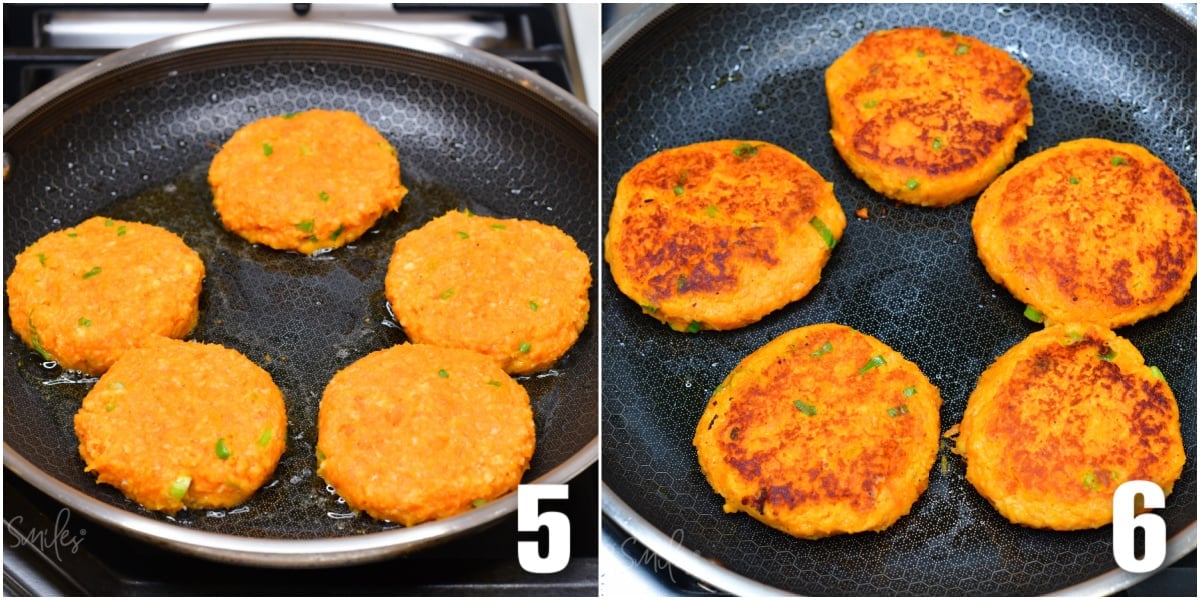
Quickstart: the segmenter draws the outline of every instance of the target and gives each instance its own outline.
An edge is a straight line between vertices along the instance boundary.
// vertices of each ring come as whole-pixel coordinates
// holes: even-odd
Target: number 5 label
[[[1150,481],[1134,480],[1123,483],[1118,487],[1113,496],[1113,551],[1115,560],[1121,569],[1135,573],[1144,573],[1157,569],[1164,562],[1166,550],[1166,524],[1159,515],[1151,513],[1136,514],[1136,496],[1142,496],[1144,508],[1163,508],[1165,504],[1164,494],[1158,485]],[[1140,560],[1135,555],[1135,530],[1139,528],[1143,529],[1145,542],[1145,554]]]
[[[570,520],[564,513],[555,511],[539,512],[539,501],[543,499],[552,500],[564,500],[568,498],[569,490],[567,484],[536,484],[534,485],[519,485],[518,490],[517,527],[519,532],[537,532],[544,527],[547,531],[547,554],[543,557],[539,552],[539,542],[535,540],[521,540],[517,542],[518,560],[521,567],[527,572],[541,574],[557,573],[566,567],[570,558]]]

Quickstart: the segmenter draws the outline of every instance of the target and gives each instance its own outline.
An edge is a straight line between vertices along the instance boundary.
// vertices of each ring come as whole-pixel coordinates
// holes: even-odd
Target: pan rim
[[[624,531],[660,558],[684,570],[701,580],[731,594],[744,596],[791,595],[795,593],[761,583],[708,560],[664,533],[635,510],[605,483],[603,468],[601,474],[601,511]],[[1052,595],[1085,596],[1110,595],[1128,588],[1150,577],[1173,564],[1197,548],[1197,521],[1193,521],[1167,540],[1166,557],[1158,569],[1144,573],[1133,573],[1117,568],[1076,584],[1054,591]],[[618,22],[602,36],[602,62],[605,66],[648,28],[683,5],[677,3],[644,5]],[[1196,4],[1162,3],[1157,5],[1195,33],[1197,29]],[[606,100],[602,93],[601,102]]]
[[[448,519],[365,534],[310,539],[257,538],[197,530],[157,520],[102,501],[56,479],[10,447],[5,440],[3,466],[55,500],[116,531],[187,554],[226,563],[260,567],[301,568],[344,566],[377,560],[425,548],[468,533],[513,513],[518,506],[516,491],[475,510]],[[465,64],[507,82],[564,111],[567,119],[598,139],[599,115],[582,101],[533,71],[487,52],[434,37],[359,24],[278,21],[229,26],[163,38],[110,54],[73,70],[39,88],[4,111],[4,136],[49,102],[82,85],[116,70],[169,55],[244,42],[271,40],[292,40],[345,42],[418,53]],[[566,484],[599,460],[599,430],[570,457],[528,484]]]

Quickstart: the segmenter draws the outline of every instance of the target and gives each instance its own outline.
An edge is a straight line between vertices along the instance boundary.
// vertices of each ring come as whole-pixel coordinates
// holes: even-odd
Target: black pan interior
[[[130,512],[202,530],[256,538],[319,539],[374,532],[396,527],[364,516],[355,517],[315,473],[316,416],[324,386],[335,372],[373,351],[406,341],[385,305],[383,278],[395,239],[448,210],[468,208],[477,214],[532,219],[558,226],[573,237],[595,266],[598,259],[596,199],[597,134],[566,111],[517,83],[464,63],[418,52],[357,42],[275,40],[238,43],[182,52],[125,67],[63,95],[9,130],[4,143],[13,165],[4,187],[4,269],[11,273],[15,255],[40,236],[97,214],[157,224],[179,234],[201,255],[206,267],[199,325],[190,338],[236,348],[267,370],[287,398],[290,442],[272,480],[247,503],[231,511],[183,511],[174,519],[144,510],[84,473],[71,420],[92,383],[47,364],[18,339],[5,318],[4,361],[4,439],[11,449],[68,486]],[[354,244],[313,258],[253,245],[221,229],[205,177],[213,154],[235,130],[257,118],[318,107],[356,111],[398,148],[402,181],[410,190],[401,207]],[[591,320],[574,348],[550,371],[520,379],[533,400],[538,445],[526,481],[535,480],[567,460],[597,436],[598,340],[594,289]],[[146,452],[156,452],[154,440],[146,440]]]
[[[603,269],[602,479],[611,490],[658,530],[721,567],[782,590],[813,595],[1020,595],[1052,592],[1114,570],[1110,527],[1066,534],[1010,526],[964,480],[964,463],[944,449],[947,471],[933,467],[928,488],[908,516],[886,531],[803,542],[768,528],[744,514],[728,515],[698,469],[691,441],[707,397],[742,357],[784,332],[809,323],[839,322],[876,336],[918,364],[943,394],[942,429],[959,422],[978,377],[996,357],[1040,327],[1022,317],[1023,306],[990,279],[978,260],[969,223],[975,199],[942,210],[900,206],[878,195],[853,176],[832,147],[823,76],[828,64],[872,30],[923,24],[972,35],[1006,51],[1031,69],[1035,122],[1016,159],[1073,138],[1101,137],[1143,145],[1171,165],[1194,198],[1196,178],[1196,30],[1159,7],[1148,5],[883,5],[803,4],[686,5],[640,31],[604,63],[602,190],[606,220],[619,176],[658,150],[700,141],[727,138],[767,140],[795,152],[831,181],[849,220],[848,228],[811,295],[742,330],[687,335],[666,329],[618,291],[607,268]],[[1161,514],[1172,536],[1196,520],[1196,297],[1194,292],[1168,313],[1119,330],[1166,374],[1180,405],[1188,464]],[[857,208],[869,209],[869,221],[855,218]]]

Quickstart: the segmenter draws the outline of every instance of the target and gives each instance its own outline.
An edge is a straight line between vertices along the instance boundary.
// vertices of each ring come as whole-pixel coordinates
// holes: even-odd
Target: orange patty
[[[873,32],[835,61],[826,72],[826,88],[831,110],[833,143],[852,171],[879,193],[902,202],[928,206],[948,206],[978,193],[1013,161],[1016,146],[1026,138],[1026,130],[1034,121],[1027,85],[1032,73],[1004,52],[975,38],[926,27],[914,27]]]
[[[409,526],[462,513],[515,490],[529,465],[536,441],[529,394],[489,358],[473,351],[409,344],[404,344],[370,354],[337,373],[324,390],[318,418],[318,474],[337,490],[352,509]]]
[[[716,492],[725,499],[725,512],[744,512],[770,526],[801,538],[814,539],[838,534],[885,530],[906,513],[928,485],[928,475],[938,452],[940,393],[914,364],[878,340],[842,325],[824,324],[797,328],[778,337],[742,360],[713,394],[698,423],[694,440],[701,469]]]
[[[199,297],[206,269],[198,254],[173,233],[156,226],[95,216],[72,228],[47,234],[17,256],[15,266],[7,281],[8,309],[14,331],[47,360],[54,360],[64,367],[94,375],[104,373],[121,355],[156,335],[182,339],[196,326],[199,312]]]
[[[215,206],[225,227],[251,242],[307,254],[339,247],[355,241],[386,213],[396,210],[407,191],[401,183],[396,151],[384,137],[353,112],[315,109],[257,120],[239,129],[214,157],[208,175]]]
[[[282,394],[265,371],[238,352],[216,345],[157,338],[124,354],[88,393],[75,417],[75,429],[87,471],[96,473],[98,482],[113,485],[131,499],[149,509],[173,514],[182,508],[229,508],[244,502],[271,476],[286,445],[287,418]]]
[[[769,313],[806,296],[819,281],[821,272],[845,228],[845,215],[833,192],[833,186],[801,159],[776,145],[755,141],[721,140],[665,150],[640,162],[620,179],[605,241],[605,257],[618,288],[648,314],[677,330],[694,332],[703,329],[728,330],[756,322]]]
[[[1154,481],[1169,495],[1185,463],[1177,402],[1161,373],[1150,367],[1132,343],[1097,325],[1059,324],[1034,333],[1001,356],[983,374],[968,401],[957,441],[957,451],[965,457],[969,482],[1011,522],[1040,529],[1071,530],[1100,527],[1112,521],[1112,494],[1121,483],[1131,480]]]
[[[1186,297],[1196,273],[1196,214],[1190,195],[1167,165],[1140,146],[1099,139],[1082,139],[1064,143],[1023,160],[994,182],[978,200],[972,222],[979,257],[992,278],[1044,315],[1047,322],[1090,322],[1117,328],[1166,311]]]
[[[573,346],[588,320],[591,274],[589,260],[570,236],[553,226],[527,220],[493,218],[452,211],[410,232],[396,242],[385,279],[385,293],[395,315],[412,342],[474,350],[494,358],[506,372],[517,374],[533,373],[550,367]]]

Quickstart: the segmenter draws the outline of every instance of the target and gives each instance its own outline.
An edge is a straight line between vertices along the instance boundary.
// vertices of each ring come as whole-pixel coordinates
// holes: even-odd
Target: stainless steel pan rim
[[[318,539],[259,539],[190,529],[145,517],[99,500],[61,482],[4,444],[3,466],[59,502],[108,527],[158,545],[208,559],[253,566],[299,568],[337,566],[365,562],[420,549],[466,533],[512,513],[517,507],[517,493],[511,493],[485,506],[450,519],[355,536]],[[426,54],[459,62],[518,85],[566,112],[566,116],[592,134],[598,134],[598,115],[583,102],[537,74],[492,54],[436,38],[368,26],[334,23],[280,22],[231,26],[166,38],[114,53],[69,72],[31,93],[4,113],[4,134],[60,95],[112,71],[169,54],[215,46],[273,39],[346,41]],[[558,484],[568,482],[598,460],[598,435],[567,459],[529,484]]]
[[[655,555],[710,585],[729,593],[744,596],[792,595],[793,593],[769,586],[731,571],[691,550],[656,527],[640,515],[602,481],[601,494],[601,508],[603,513]],[[1197,524],[1194,522],[1167,540],[1166,555],[1162,566],[1148,573],[1132,573],[1118,568],[1078,584],[1056,591],[1054,595],[1075,596],[1105,596],[1124,590],[1150,577],[1179,560],[1197,548]],[[644,5],[606,31],[602,40],[602,61],[607,62],[644,29],[649,27],[676,8],[677,4],[651,4]],[[1166,9],[1192,28],[1196,28],[1197,16],[1195,4],[1163,3]]]

